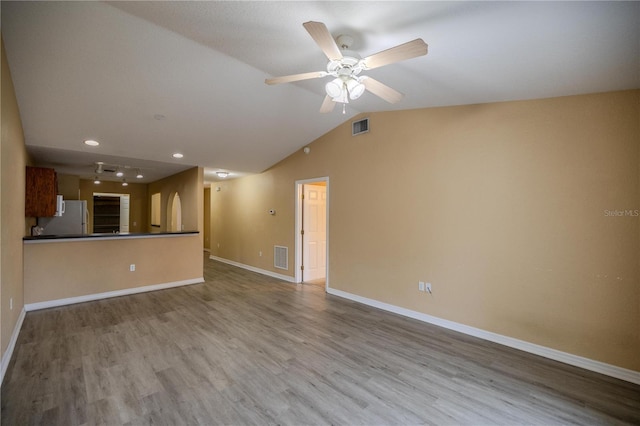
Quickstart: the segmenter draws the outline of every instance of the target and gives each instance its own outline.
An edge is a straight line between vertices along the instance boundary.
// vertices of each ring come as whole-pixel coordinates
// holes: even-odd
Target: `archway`
[[[176,192],[169,198],[169,202],[167,210],[167,230],[171,232],[175,232],[182,231],[182,211],[181,202],[179,194]]]

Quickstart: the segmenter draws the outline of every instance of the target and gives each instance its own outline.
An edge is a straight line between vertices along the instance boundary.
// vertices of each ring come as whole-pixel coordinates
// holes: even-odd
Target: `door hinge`
[[[301,265],[301,269],[303,272],[304,268],[304,265]]]
[[[304,199],[304,193],[301,194],[301,199]]]
[[[304,230],[301,230],[301,235],[304,235]]]

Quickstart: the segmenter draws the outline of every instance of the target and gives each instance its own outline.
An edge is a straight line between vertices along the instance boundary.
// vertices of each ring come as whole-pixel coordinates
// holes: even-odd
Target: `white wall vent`
[[[281,269],[288,270],[288,247],[274,245],[274,267]]]
[[[364,119],[352,122],[352,136],[359,135],[357,134],[367,133],[369,130],[369,118],[364,118]]]

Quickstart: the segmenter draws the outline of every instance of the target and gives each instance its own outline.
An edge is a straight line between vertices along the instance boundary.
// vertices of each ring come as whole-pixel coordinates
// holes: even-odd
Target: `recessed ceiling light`
[[[172,156],[177,159],[183,158],[183,154],[179,153],[174,153]]]
[[[94,147],[99,145],[99,142],[95,140],[85,140],[84,143],[86,145]]]
[[[230,174],[227,172],[220,171],[216,173],[218,177],[223,178],[223,179],[227,177]]]

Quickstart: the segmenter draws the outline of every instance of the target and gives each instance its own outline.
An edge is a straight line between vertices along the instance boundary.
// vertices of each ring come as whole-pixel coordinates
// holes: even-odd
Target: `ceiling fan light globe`
[[[349,103],[347,92],[346,90],[344,91],[342,91],[339,96],[333,97],[332,100],[337,103]]]
[[[340,78],[336,78],[336,79],[329,82],[325,85],[325,89],[328,96],[332,98],[336,98],[340,96],[342,94],[343,90],[343,82]]]
[[[354,79],[350,79],[346,84],[350,99],[355,100],[359,98],[364,92],[366,88],[365,88],[364,84],[361,83]]]

